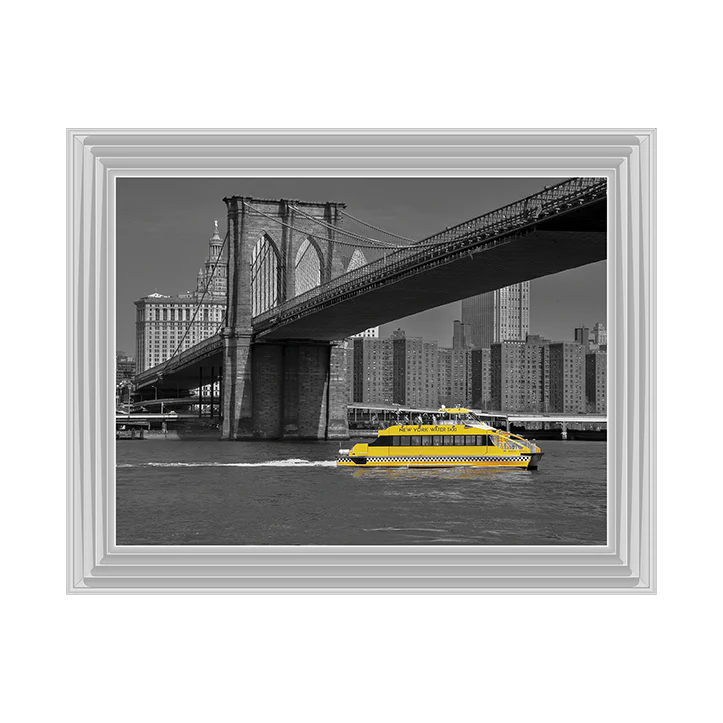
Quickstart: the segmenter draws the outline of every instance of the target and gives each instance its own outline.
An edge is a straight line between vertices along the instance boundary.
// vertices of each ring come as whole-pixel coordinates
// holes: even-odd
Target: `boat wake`
[[[284,460],[274,460],[259,462],[149,462],[133,464],[117,464],[118,468],[141,467],[242,467],[332,467],[336,466],[336,460],[323,460],[313,461],[293,458]]]

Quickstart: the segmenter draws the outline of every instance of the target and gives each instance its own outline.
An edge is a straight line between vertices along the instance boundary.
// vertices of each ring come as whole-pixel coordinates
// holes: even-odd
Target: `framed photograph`
[[[655,130],[563,130],[126,130],[70,129],[68,133],[68,593],[655,593]]]

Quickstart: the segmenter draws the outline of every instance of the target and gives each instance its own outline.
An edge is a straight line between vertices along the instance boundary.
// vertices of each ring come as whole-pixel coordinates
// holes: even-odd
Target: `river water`
[[[124,440],[117,442],[117,543],[123,545],[518,545],[603,545],[606,541],[606,442],[547,441],[539,443],[545,453],[538,470],[490,469],[475,470],[467,468],[418,470],[337,468],[334,461],[340,446],[349,447],[349,442],[251,442]]]

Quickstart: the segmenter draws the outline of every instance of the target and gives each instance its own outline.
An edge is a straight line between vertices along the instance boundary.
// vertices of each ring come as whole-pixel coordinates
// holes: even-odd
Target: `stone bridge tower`
[[[227,205],[229,236],[227,312],[226,325],[222,332],[224,343],[223,379],[223,417],[222,440],[259,439],[348,439],[346,372],[346,350],[343,343],[318,342],[313,339],[266,342],[254,338],[253,318],[345,272],[345,261],[334,242],[344,204],[262,199],[235,196],[223,199]]]

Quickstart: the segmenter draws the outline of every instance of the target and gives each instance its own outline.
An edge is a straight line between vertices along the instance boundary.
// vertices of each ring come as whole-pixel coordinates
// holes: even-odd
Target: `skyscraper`
[[[583,345],[583,346],[586,351],[589,349],[590,337],[589,328],[582,326],[584,327],[578,327],[574,329],[574,341]]]
[[[453,341],[453,349],[458,350],[468,349],[472,348],[470,324],[464,323],[458,320],[454,320]]]
[[[529,332],[530,282],[523,282],[469,298],[462,301],[462,318],[461,323],[469,325],[472,348],[490,348],[492,344],[510,340],[524,340]]]
[[[136,352],[137,374],[165,361],[174,355],[215,334],[223,323],[226,307],[227,279],[227,265],[226,256],[222,254],[223,244],[216,221],[214,233],[209,241],[209,250],[205,264],[199,269],[196,289],[174,296],[153,293],[134,302],[136,307]]]
[[[592,336],[593,334],[593,342],[597,347],[607,344],[607,334],[605,326],[601,322],[597,322],[593,327]]]

